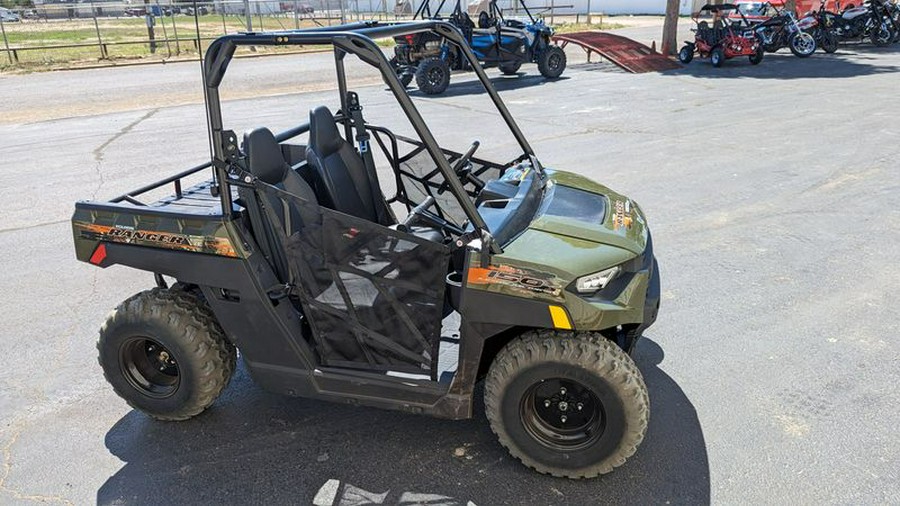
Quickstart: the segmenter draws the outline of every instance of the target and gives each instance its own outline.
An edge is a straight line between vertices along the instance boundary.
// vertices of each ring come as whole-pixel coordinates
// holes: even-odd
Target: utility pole
[[[661,51],[662,55],[670,55],[675,54],[677,43],[677,27],[679,12],[679,0],[667,0],[667,5],[662,38]]]
[[[244,8],[246,19],[246,28],[248,32],[253,32],[252,23],[252,14],[250,9],[249,0],[244,0]]]

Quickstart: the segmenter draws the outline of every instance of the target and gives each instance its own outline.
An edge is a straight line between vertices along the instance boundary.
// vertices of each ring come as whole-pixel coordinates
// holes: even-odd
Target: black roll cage
[[[333,45],[338,86],[342,112],[347,110],[347,85],[343,59],[349,53],[377,68],[448,184],[449,188],[476,230],[486,233],[487,227],[428,127],[398,78],[395,71],[373,39],[386,38],[431,31],[457,44],[470,63],[492,101],[523,151],[522,159],[535,156],[532,149],[458,29],[448,22],[429,20],[397,23],[361,22],[325,27],[286,31],[241,33],[219,37],[210,44],[203,61],[205,96],[210,141],[212,146],[212,165],[225,219],[231,221],[233,205],[230,184],[242,185],[241,181],[228,177],[241,171],[233,171],[239,156],[236,135],[223,127],[219,87],[238,46]],[[349,122],[344,122],[345,130],[350,128]],[[286,138],[286,131],[278,137]],[[492,243],[497,253],[498,246]]]

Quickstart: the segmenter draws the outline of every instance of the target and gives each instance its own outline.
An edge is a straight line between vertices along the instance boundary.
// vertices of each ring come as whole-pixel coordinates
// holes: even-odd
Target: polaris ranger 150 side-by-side
[[[202,64],[213,161],[106,202],[78,202],[72,221],[77,259],[103,268],[120,264],[153,273],[156,286],[122,301],[103,324],[97,345],[101,367],[115,391],[133,407],[159,420],[185,420],[207,409],[227,385],[235,369],[238,351],[253,379],[264,387],[284,394],[461,419],[472,417],[475,385],[484,379],[486,415],[501,444],[523,463],[543,473],[574,478],[590,477],[611,471],[632,455],[645,435],[650,403],[642,375],[629,355],[645,329],[655,321],[659,302],[659,276],[646,220],[636,202],[580,175],[544,168],[457,29],[442,21],[392,24],[360,23],[306,30],[226,35],[212,42]],[[459,46],[515,140],[516,158],[499,162],[477,158],[478,139],[463,153],[442,149],[374,39],[433,32]],[[239,136],[224,127],[218,88],[238,46],[329,45],[333,47],[340,107],[334,114],[322,105],[310,109],[308,121],[277,135],[262,125]],[[367,92],[393,97],[415,134],[407,137],[363,119],[360,95],[348,88],[344,61],[351,54],[379,71],[388,89],[368,87]],[[391,167],[393,196],[384,196],[374,154]],[[211,180],[183,188],[182,180],[212,167]],[[174,195],[148,203],[147,194],[173,184]]]

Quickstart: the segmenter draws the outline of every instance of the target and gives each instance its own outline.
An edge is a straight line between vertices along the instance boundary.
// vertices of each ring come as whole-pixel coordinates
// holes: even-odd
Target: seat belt
[[[352,125],[356,132],[356,140],[359,153],[363,160],[368,180],[371,188],[370,196],[379,224],[384,225],[388,223],[384,208],[381,204],[383,197],[377,178],[375,171],[375,165],[369,142],[370,137],[365,128],[365,123],[362,116],[362,107],[359,103],[358,95],[351,90],[347,95],[348,112]]]

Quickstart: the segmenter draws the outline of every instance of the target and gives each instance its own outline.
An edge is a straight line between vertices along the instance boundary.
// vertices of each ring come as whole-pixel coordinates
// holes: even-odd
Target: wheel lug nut
[[[583,405],[582,403],[578,403],[577,406],[576,405],[578,411],[581,411],[583,409]]]
[[[545,400],[544,405],[547,409],[548,408],[551,406],[551,402],[548,398],[548,400]]]
[[[560,419],[562,423],[566,423],[567,419],[567,416],[563,415]]]
[[[564,387],[561,387],[560,389],[560,393],[561,395],[565,395],[567,391]]]

